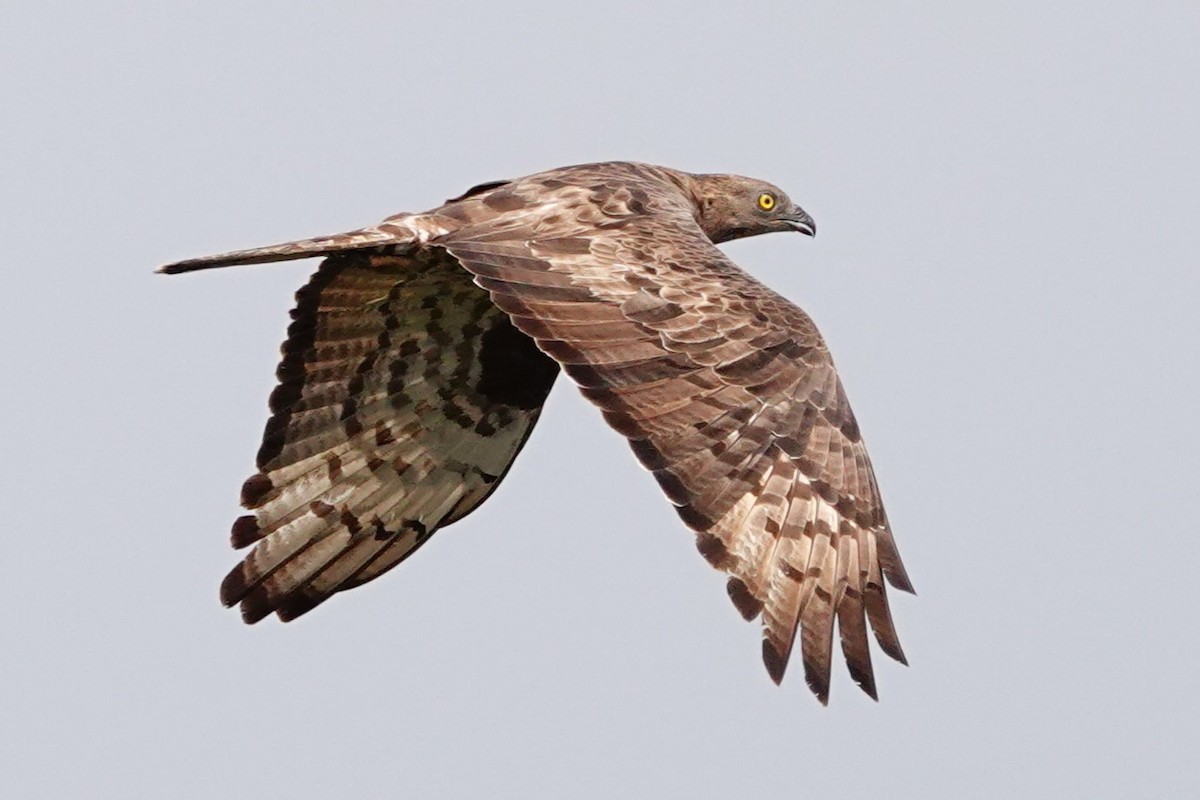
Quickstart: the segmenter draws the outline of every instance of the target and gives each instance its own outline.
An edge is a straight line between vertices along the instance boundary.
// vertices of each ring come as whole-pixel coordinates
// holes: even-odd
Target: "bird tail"
[[[447,231],[437,218],[414,215],[396,215],[375,226],[337,234],[230,252],[173,262],[160,267],[157,273],[174,274],[221,267],[302,259],[355,250],[389,247],[391,252],[400,253]]]

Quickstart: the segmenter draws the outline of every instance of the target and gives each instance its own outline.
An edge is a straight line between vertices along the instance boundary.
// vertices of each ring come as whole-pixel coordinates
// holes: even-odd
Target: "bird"
[[[273,613],[286,623],[314,609],[334,594],[373,580],[411,556],[440,529],[467,516],[495,491],[523,447],[560,372],[566,373],[656,480],[709,563],[727,574],[727,593],[746,621],[761,617],[763,660],[770,678],[779,684],[798,640],[807,684],[820,703],[828,704],[834,627],[852,680],[877,701],[867,627],[885,654],[906,665],[884,586],[911,593],[859,428],[824,340],[807,313],[739,268],[717,245],[736,239],[785,230],[815,236],[814,219],[772,183],[730,174],[697,174],[637,162],[605,162],[558,168],[515,179],[482,183],[426,212],[395,214],[374,225],[341,233],[169,263],[163,273],[324,257],[307,284],[297,292],[254,474],[241,486],[241,504],[250,512],[235,520],[230,537],[234,548],[254,547],[221,583],[220,598],[252,624]]]

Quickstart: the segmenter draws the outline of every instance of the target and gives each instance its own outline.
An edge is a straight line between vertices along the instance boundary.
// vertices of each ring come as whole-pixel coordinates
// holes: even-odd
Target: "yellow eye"
[[[776,198],[772,194],[763,192],[765,193],[760,194],[757,201],[758,207],[764,211],[770,211],[776,206]]]

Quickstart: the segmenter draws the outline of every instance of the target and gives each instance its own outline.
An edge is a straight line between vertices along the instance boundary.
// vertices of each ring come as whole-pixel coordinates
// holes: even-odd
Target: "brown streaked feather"
[[[228,605],[240,603],[247,621],[253,622],[274,611],[287,621],[317,606],[333,593],[380,575],[416,550],[438,528],[465,516],[494,490],[532,429],[558,368],[512,328],[509,320],[456,264],[433,251],[406,256],[366,253],[331,256],[298,294],[295,308],[259,457],[260,472],[247,481],[243,499],[254,514],[235,523],[233,542],[256,547],[226,578],[221,599]],[[506,342],[497,353],[488,350],[496,336]]]
[[[870,464],[823,340],[804,313],[735,267],[698,231],[690,212],[653,187],[649,192],[650,212],[622,217],[619,229],[594,231],[558,251],[534,235],[534,226],[496,231],[483,222],[465,226],[440,240],[523,331],[558,361],[614,428],[630,439],[638,459],[650,469],[687,524],[697,530],[703,555],[731,575],[729,593],[743,616],[763,615],[765,663],[773,679],[781,680],[796,636],[800,638],[807,683],[822,702],[827,702],[834,627],[839,628],[842,649],[855,682],[874,698],[875,684],[865,632],[869,623],[886,654],[902,659],[880,578],[885,575],[898,588],[909,588],[888,530]]]

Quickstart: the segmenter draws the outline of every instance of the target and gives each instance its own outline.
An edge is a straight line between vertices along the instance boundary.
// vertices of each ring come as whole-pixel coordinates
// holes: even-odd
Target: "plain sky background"
[[[1200,628],[1197,617],[1200,348],[1196,236],[1200,202],[1200,4],[1190,3],[696,3],[59,3],[6,1],[0,9],[0,240],[3,244],[2,555],[0,562],[0,797],[13,798],[409,797],[418,798],[802,797],[1179,798],[1200,792]],[[908,669],[874,651],[881,702],[870,702],[836,663],[830,707],[814,702],[796,666],[778,689],[760,664],[758,627],[742,622],[682,525],[623,443],[564,379],[512,474],[491,501],[394,572],[294,623],[247,626],[217,603],[218,582],[239,557],[226,544],[241,482],[252,469],[291,299],[315,261],[164,278],[151,272],[163,261],[357,227],[397,211],[426,209],[476,183],[573,163],[619,158],[759,176],[780,184],[818,220],[818,239],[778,234],[726,247],[741,265],[806,308],[825,332],[869,444],[898,541],[920,596],[892,595]]]

